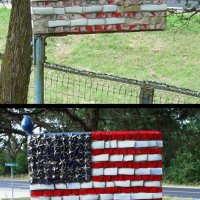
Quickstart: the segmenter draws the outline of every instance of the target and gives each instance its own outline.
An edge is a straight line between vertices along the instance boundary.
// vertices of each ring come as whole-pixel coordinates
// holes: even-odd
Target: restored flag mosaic
[[[162,188],[161,184],[162,176],[162,149],[163,145],[161,132],[155,131],[100,131],[98,132],[64,133],[52,133],[29,136],[28,147],[28,156],[30,180],[31,199],[36,200],[94,200],[119,200],[162,199]]]
[[[36,35],[40,34],[51,35],[60,35],[71,34],[90,33],[116,32],[135,31],[160,30],[166,29],[166,13],[167,7],[166,0],[31,0],[31,6],[33,33]]]

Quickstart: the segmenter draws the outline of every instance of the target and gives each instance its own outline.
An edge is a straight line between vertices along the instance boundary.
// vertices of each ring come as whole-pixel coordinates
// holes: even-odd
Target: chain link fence
[[[112,104],[110,103],[117,104],[196,104],[200,103],[200,92],[190,90],[155,82],[147,81],[140,81],[133,79],[126,78],[105,74],[98,73],[82,70],[75,69],[70,67],[63,66],[46,62],[45,64],[44,81],[45,89],[44,93],[45,103],[50,104]],[[33,79],[31,79],[30,87],[29,92],[29,103],[33,103]]]

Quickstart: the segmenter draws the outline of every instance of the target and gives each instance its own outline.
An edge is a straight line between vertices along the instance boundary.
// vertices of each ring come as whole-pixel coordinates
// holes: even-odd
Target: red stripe
[[[96,132],[92,132],[92,140],[126,140],[130,139],[131,140],[160,140],[162,139],[162,135],[161,132],[157,131],[106,131],[100,131]]]
[[[45,190],[41,191],[39,190],[31,191],[31,197],[37,197],[44,196],[48,197],[59,196],[80,195],[95,194],[104,194],[123,193],[135,193],[139,192],[150,193],[157,193],[162,192],[162,188],[160,187],[123,187],[111,187],[107,188],[98,188],[80,189],[75,189],[67,190],[69,189],[63,190]]]
[[[94,181],[102,182],[113,181],[122,181],[129,180],[136,181],[140,180],[149,181],[161,181],[162,179],[162,175],[122,175],[112,176],[109,175],[105,176],[92,176],[91,180]]]
[[[124,168],[155,168],[159,167],[157,168],[162,168],[162,161],[143,162],[133,162],[129,161],[125,162],[126,161],[122,162],[92,162],[91,165],[92,168],[109,168],[113,167]]]
[[[130,149],[128,148],[110,148],[106,149],[96,149],[92,150],[92,155],[109,154],[162,154],[162,148],[137,148],[139,149],[135,148]]]

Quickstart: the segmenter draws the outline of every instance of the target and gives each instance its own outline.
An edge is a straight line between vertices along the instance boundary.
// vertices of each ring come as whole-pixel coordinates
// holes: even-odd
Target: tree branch
[[[11,115],[19,116],[26,115],[35,115],[43,113],[46,109],[35,109],[35,111],[29,112],[22,112],[18,113],[10,111],[9,108],[2,108],[5,112]]]
[[[80,118],[74,113],[70,112],[69,108],[51,108],[48,110],[58,111],[62,112],[68,116],[72,121],[79,124],[84,131],[89,131],[90,129],[91,128],[87,126],[85,122],[85,121]]]
[[[26,136],[25,132],[23,131],[11,128],[2,126],[0,126],[0,130],[1,134],[5,133],[11,135],[12,133],[24,136]]]

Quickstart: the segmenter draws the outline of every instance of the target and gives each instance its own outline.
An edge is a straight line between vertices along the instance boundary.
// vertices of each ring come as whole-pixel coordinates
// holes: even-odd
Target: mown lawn
[[[109,73],[115,75],[132,78],[140,80],[148,80],[155,81],[199,91],[200,89],[200,35],[200,15],[199,15],[192,18],[189,24],[183,26],[183,25],[177,22],[177,16],[168,16],[168,28],[166,31],[156,32],[121,33],[109,34],[83,35],[77,35],[61,37],[52,37],[47,39],[48,46],[46,50],[48,61],[73,67],[80,69],[90,70],[103,73]],[[2,8],[0,10],[0,52],[4,51],[10,11]]]

